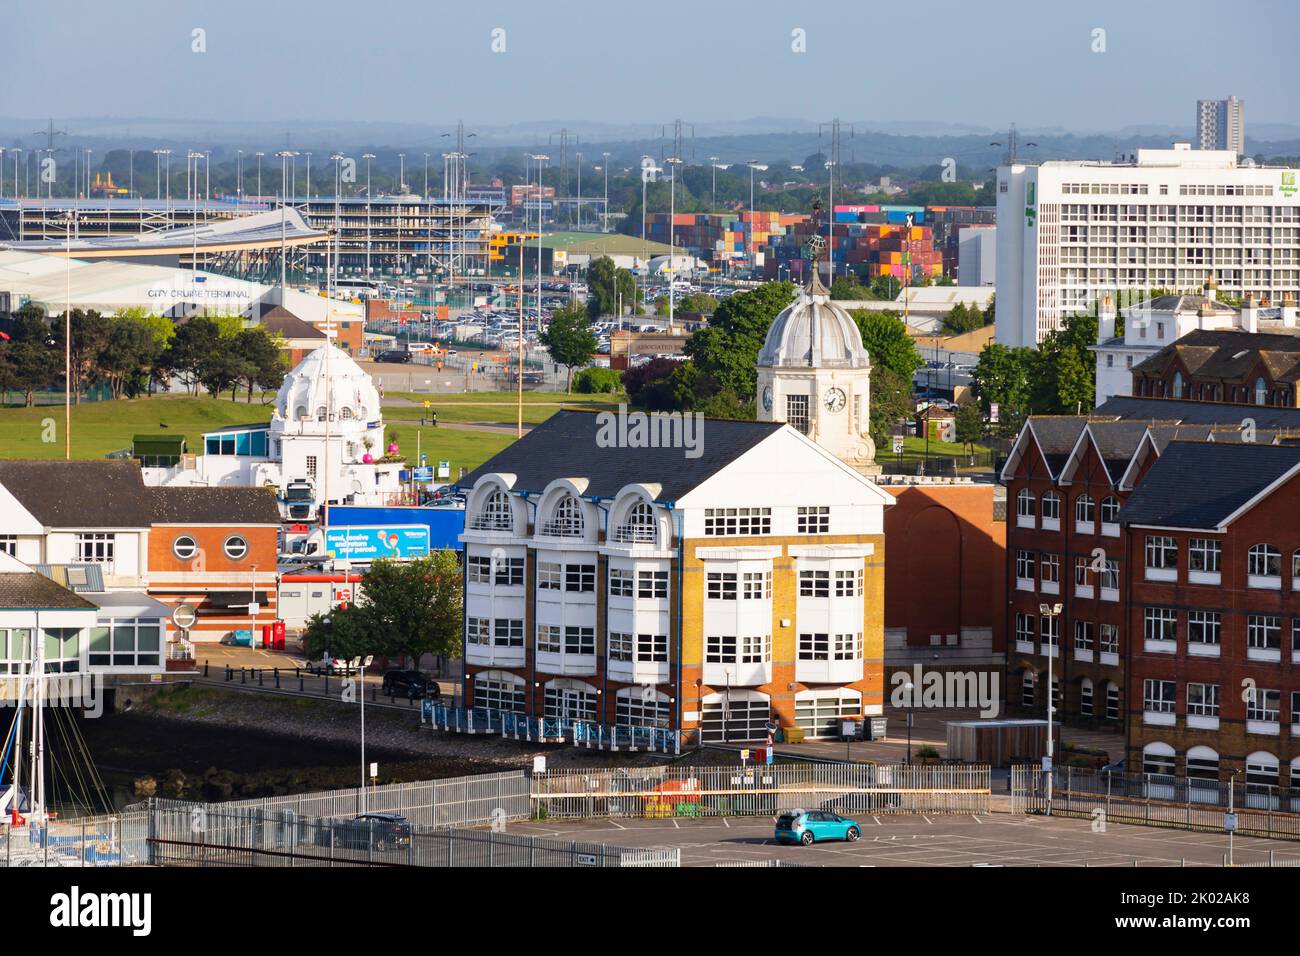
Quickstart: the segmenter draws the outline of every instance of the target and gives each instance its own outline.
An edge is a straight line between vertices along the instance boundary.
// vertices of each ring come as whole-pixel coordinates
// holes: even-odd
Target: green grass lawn
[[[72,407],[72,457],[80,459],[101,458],[109,452],[130,448],[135,434],[184,435],[191,453],[202,454],[202,433],[227,426],[269,421],[272,405],[203,397],[156,396],[149,398],[88,403]],[[412,463],[416,461],[417,431],[420,449],[428,454],[428,461],[451,460],[453,479],[461,465],[471,470],[512,442],[514,436],[417,426],[397,421],[388,426],[390,435],[395,429],[402,451]],[[62,406],[23,407],[0,406],[0,458],[61,458],[64,453],[64,410]],[[464,420],[491,420],[491,416],[471,414]],[[418,409],[393,409],[397,413],[418,413]],[[546,412],[538,420],[553,412],[555,407],[541,406]],[[55,438],[51,443],[42,439],[47,433]],[[45,420],[54,422],[47,430]],[[508,409],[511,423],[514,410]]]
[[[202,453],[202,434],[225,426],[268,421],[273,407],[256,399],[251,403],[206,397],[155,396],[148,398],[97,402],[74,405],[71,412],[72,457],[80,459],[101,458],[112,450],[129,449],[136,434],[184,435],[191,453]],[[64,407],[58,405],[27,408],[8,406],[0,407],[0,458],[61,458],[64,454]],[[53,421],[53,427],[46,429],[46,420]],[[52,435],[53,441],[42,440]]]

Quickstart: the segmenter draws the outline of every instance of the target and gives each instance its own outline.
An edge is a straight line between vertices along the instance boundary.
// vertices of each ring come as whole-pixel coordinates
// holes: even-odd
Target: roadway
[[[1032,816],[996,812],[974,816],[900,815],[858,816],[863,838],[856,843],[829,842],[808,847],[776,844],[771,817],[722,817],[679,819],[632,819],[548,820],[508,825],[508,832],[550,839],[588,841],[633,848],[680,848],[682,866],[702,867],[776,860],[786,864],[849,867],[959,867],[972,866],[1135,867],[1222,866],[1228,839],[1222,834],[1110,824],[1104,832],[1094,832],[1092,819]],[[1236,838],[1234,857],[1236,864],[1266,862],[1272,850],[1277,862],[1300,861],[1300,846],[1292,841]]]

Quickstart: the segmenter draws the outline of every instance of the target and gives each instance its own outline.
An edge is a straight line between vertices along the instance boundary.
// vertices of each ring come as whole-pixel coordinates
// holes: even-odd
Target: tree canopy
[[[573,302],[561,307],[553,313],[549,324],[539,337],[540,342],[548,351],[553,361],[567,368],[566,391],[571,391],[573,370],[587,364],[595,353],[598,343],[597,337],[591,327],[587,310],[581,303]]]

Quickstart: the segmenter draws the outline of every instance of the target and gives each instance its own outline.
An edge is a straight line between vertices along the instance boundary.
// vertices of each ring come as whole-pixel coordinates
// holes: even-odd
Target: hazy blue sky
[[[0,8],[7,69],[0,83],[0,117],[151,117],[226,120],[330,119],[501,124],[543,119],[660,123],[681,115],[698,123],[766,116],[812,119],[933,120],[983,125],[1112,130],[1130,124],[1191,124],[1196,98],[1236,94],[1246,100],[1246,122],[1300,122],[1293,79],[1300,6],[1295,0],[1009,0],[979,3],[966,0],[690,0],[543,0],[480,2],[295,0],[7,0]],[[191,53],[191,29],[206,29],[207,53]],[[806,30],[807,53],[791,52],[791,30]],[[506,53],[491,52],[492,29],[506,30]],[[1092,53],[1094,28],[1105,29],[1106,53]]]

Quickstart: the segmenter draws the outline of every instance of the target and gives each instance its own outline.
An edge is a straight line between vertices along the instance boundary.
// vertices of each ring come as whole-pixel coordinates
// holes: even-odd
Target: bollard
[[[260,667],[257,669],[258,681],[258,686],[264,686],[264,669]]]
[[[247,683],[245,667],[241,666],[240,670],[241,674],[241,684]]]
[[[299,692],[302,693],[304,692],[304,680],[300,674],[299,676]]]
[[[209,661],[205,658],[204,665],[204,669],[203,674],[206,679],[209,675]]]
[[[231,667],[228,663],[225,668],[225,680],[228,682],[232,680],[232,671]]]
[[[273,669],[274,680],[276,689],[280,689],[280,679],[279,670],[278,666]]]

